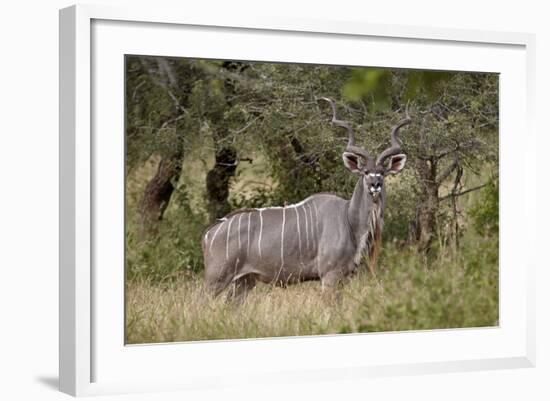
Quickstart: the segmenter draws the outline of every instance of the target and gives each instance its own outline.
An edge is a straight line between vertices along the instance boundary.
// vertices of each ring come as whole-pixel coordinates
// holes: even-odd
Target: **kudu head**
[[[399,173],[404,167],[407,157],[401,150],[401,146],[398,137],[399,129],[411,123],[411,119],[408,113],[408,107],[406,110],[406,117],[393,126],[391,133],[391,146],[387,148],[379,154],[377,158],[372,157],[364,148],[356,145],[355,133],[349,122],[337,119],[336,103],[331,99],[325,97],[319,98],[330,103],[333,114],[332,123],[336,125],[347,129],[349,136],[348,143],[346,148],[342,155],[345,166],[354,173],[361,175],[364,187],[376,203],[383,189],[384,181],[386,175]]]

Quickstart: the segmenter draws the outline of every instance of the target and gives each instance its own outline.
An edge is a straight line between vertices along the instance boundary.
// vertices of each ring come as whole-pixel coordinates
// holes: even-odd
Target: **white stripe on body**
[[[260,260],[261,258],[261,241],[263,226],[262,209],[259,209],[260,219],[260,231],[258,241],[258,249]]]
[[[248,216],[248,221],[247,238],[247,257],[249,256],[250,242],[250,222],[251,214],[249,211]]]
[[[313,215],[311,209],[311,205],[309,202],[307,205],[309,210],[310,220],[311,233],[311,237],[312,241],[311,242],[312,248],[315,248],[315,239],[314,232]]]
[[[284,264],[284,231],[285,227],[286,209],[284,208],[281,210],[283,211],[282,220],[281,239],[281,269],[283,268]]]
[[[309,250],[309,232],[307,214],[307,210],[306,212],[305,206],[302,205],[302,207],[304,211],[305,220],[306,230],[306,249]]]
[[[241,219],[243,215],[243,213],[240,213],[238,223],[238,243],[239,253],[241,249],[241,235],[240,237],[241,231]]]
[[[228,258],[229,242],[229,238],[231,226],[232,222],[235,217],[235,215],[234,214],[229,222],[226,238],[226,261]]]
[[[258,238],[258,251],[260,258],[262,257],[261,252],[261,241],[263,229],[263,219],[262,212],[271,209],[282,209],[285,220],[286,218],[286,214],[285,209],[293,208],[296,214],[297,220],[298,237],[300,256],[300,261],[302,260],[303,254],[303,247],[301,241],[301,236],[302,232],[300,222],[300,218],[299,207],[304,211],[306,242],[306,250],[310,250],[310,242],[309,238],[311,234],[311,247],[315,247],[315,238],[317,238],[319,231],[319,217],[318,210],[314,202],[312,212],[312,206],[309,201],[312,197],[310,196],[302,201],[293,205],[256,208],[255,210],[259,212],[260,216],[260,232]],[[250,212],[248,217],[247,252],[247,257],[249,253],[250,233],[250,222],[251,214]],[[315,214],[315,222],[314,219],[313,214]]]
[[[294,208],[296,214],[297,220],[297,228],[299,245],[300,261],[301,263],[302,257],[302,248],[301,239],[300,222],[299,213],[297,208]]]
[[[318,242],[317,243],[320,241],[319,218],[317,206],[316,206],[315,202],[312,202],[313,207],[315,212],[316,224],[316,237]],[[318,246],[315,258],[316,269],[318,274],[320,275],[319,253],[318,249]]]
[[[312,202],[314,208],[316,219],[316,225],[317,235],[319,235],[319,221],[318,210],[315,203],[316,202]]]
[[[219,225],[217,230],[215,231],[214,235],[210,244],[209,250],[211,253],[212,249],[212,246],[217,235],[219,231],[225,223],[225,221],[224,219],[220,225]]]

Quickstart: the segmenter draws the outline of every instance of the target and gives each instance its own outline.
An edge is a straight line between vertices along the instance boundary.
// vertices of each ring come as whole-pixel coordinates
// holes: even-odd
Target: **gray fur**
[[[204,236],[203,247],[205,260],[206,282],[217,294],[229,285],[245,277],[250,281],[257,281],[283,286],[307,280],[321,280],[324,286],[333,286],[341,279],[355,272],[362,254],[368,249],[373,236],[369,235],[375,226],[383,221],[382,211],[385,203],[385,191],[375,200],[365,187],[367,179],[363,176],[358,181],[351,200],[346,200],[336,195],[323,193],[314,195],[297,205],[251,210],[238,211],[220,221],[208,229]],[[245,244],[239,238],[249,238]],[[257,246],[249,247],[250,242]],[[243,220],[241,224],[232,223]]]
[[[250,209],[233,212],[206,230],[202,243],[204,256],[206,285],[217,295],[230,285],[234,285],[233,296],[240,296],[253,287],[257,281],[282,286],[308,280],[320,280],[323,287],[333,287],[343,278],[352,274],[356,271],[363,254],[374,249],[375,242],[379,241],[383,225],[383,216],[386,200],[384,177],[401,171],[407,158],[402,154],[397,135],[399,128],[410,123],[410,116],[393,127],[391,135],[391,147],[383,151],[375,161],[365,149],[356,146],[354,133],[348,122],[337,119],[335,103],[329,99],[323,98],[331,103],[333,111],[333,123],[350,131],[348,145],[343,155],[344,163],[348,169],[360,175],[350,201],[333,194],[325,193],[316,194],[295,205],[257,209]],[[246,247],[241,239],[246,237]]]

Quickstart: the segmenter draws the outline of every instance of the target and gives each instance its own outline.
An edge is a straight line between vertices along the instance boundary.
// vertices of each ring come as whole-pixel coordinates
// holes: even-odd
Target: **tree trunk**
[[[219,115],[218,120],[224,125],[214,130],[215,154],[215,166],[207,173],[206,182],[207,210],[208,210],[210,221],[222,217],[230,212],[229,197],[229,188],[230,180],[235,174],[238,162],[236,149],[230,145],[222,145],[229,135],[227,127],[228,123],[223,115]],[[231,108],[233,104],[232,96],[237,93],[234,80],[230,77],[225,77],[224,83],[227,111]],[[248,68],[248,65],[235,61],[224,61],[222,67],[227,71],[235,73],[240,73]]]
[[[463,170],[461,166],[458,166],[457,169],[454,186],[452,192],[451,203],[452,201],[453,218],[454,228],[455,250],[458,250],[460,245],[460,233],[459,214],[460,214],[457,201],[457,195],[460,191],[461,187],[461,179],[463,174]]]
[[[428,161],[418,161],[418,171],[423,189],[419,204],[417,208],[416,225],[416,230],[415,234],[419,249],[425,253],[429,252],[436,234],[437,220],[437,212],[439,208],[439,195],[438,193],[439,185],[436,180],[437,174],[437,162],[433,159]]]
[[[210,221],[212,221],[225,215],[230,212],[230,206],[228,201],[229,195],[229,186],[230,180],[235,174],[237,163],[237,151],[232,147],[222,147],[216,151],[215,158],[215,165],[208,173],[206,179],[207,205]]]
[[[173,124],[176,131],[179,135],[173,153],[162,156],[154,176],[147,184],[141,202],[140,208],[142,233],[148,232],[155,228],[156,224],[163,218],[164,213],[168,206],[178,180],[181,174],[184,153],[183,146],[183,139],[178,129],[178,120],[184,116],[180,112],[185,111],[180,103],[187,100],[186,94],[179,94],[177,77],[169,60],[162,58],[141,58],[141,63],[150,76],[153,82],[165,91],[167,96],[171,98],[174,103],[174,108],[172,114],[158,129],[163,129],[169,124]],[[156,68],[153,66],[156,60]]]
[[[174,184],[178,181],[182,170],[181,165],[182,161],[180,155],[175,155],[170,157],[163,157],[159,163],[157,170],[154,176],[148,183],[145,189],[140,208],[142,229],[146,231],[153,227],[158,221],[162,220],[165,211],[175,188]]]

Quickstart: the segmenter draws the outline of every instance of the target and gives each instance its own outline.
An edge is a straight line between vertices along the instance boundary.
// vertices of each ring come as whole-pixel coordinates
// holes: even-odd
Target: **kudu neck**
[[[383,188],[376,203],[366,189],[364,185],[363,177],[360,177],[357,182],[352,197],[349,202],[348,211],[348,219],[351,229],[356,241],[359,241],[362,236],[367,233],[372,226],[373,211],[377,214],[377,218],[382,216],[385,198],[385,189]]]

